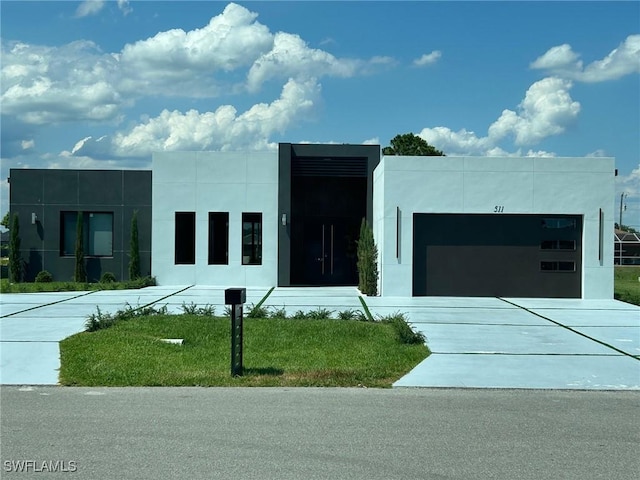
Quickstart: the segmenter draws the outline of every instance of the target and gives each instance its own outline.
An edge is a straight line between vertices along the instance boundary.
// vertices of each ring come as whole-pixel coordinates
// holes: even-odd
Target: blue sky
[[[615,156],[618,170],[616,207],[622,192],[628,193],[623,223],[640,228],[640,2],[183,2],[157,1],[51,2],[4,1],[0,4],[2,53],[1,214],[8,209],[8,168],[149,168],[153,150],[211,150],[274,149],[278,142],[380,143],[383,147],[398,133],[414,132],[450,155],[576,156]]]

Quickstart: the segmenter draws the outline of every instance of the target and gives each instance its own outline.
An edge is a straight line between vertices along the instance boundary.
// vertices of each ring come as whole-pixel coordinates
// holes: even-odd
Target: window
[[[209,212],[209,238],[208,261],[208,265],[219,264],[217,265],[228,264],[228,245],[229,223],[229,212]]]
[[[541,243],[541,250],[571,250],[576,251],[576,240],[543,240]]]
[[[554,271],[571,272],[575,272],[575,262],[571,261],[540,261],[540,269],[543,271]]]
[[[549,229],[576,229],[576,219],[574,218],[554,217],[556,218],[542,218],[542,228]]]
[[[262,213],[242,213],[242,265],[262,265]]]
[[[195,264],[195,212],[175,212],[175,264]]]
[[[60,256],[75,256],[77,221],[79,212],[82,216],[83,228],[83,247],[85,256],[102,257],[108,257],[113,256],[113,212],[88,212],[62,211],[61,216],[60,243]]]

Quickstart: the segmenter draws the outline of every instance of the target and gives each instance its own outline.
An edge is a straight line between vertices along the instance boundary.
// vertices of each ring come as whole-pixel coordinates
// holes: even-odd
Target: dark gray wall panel
[[[78,170],[37,170],[33,172],[43,172],[41,173],[34,173],[35,176],[43,175],[43,196],[42,203],[47,204],[74,204],[78,202]],[[11,177],[15,176],[12,172]]]
[[[89,281],[97,281],[104,272],[111,272],[120,280],[128,280],[128,271],[131,219],[134,211],[138,210],[138,222],[141,268],[142,275],[151,275],[151,171],[88,171],[66,170],[21,170],[11,169],[10,174],[10,212],[19,214],[20,222],[21,253],[25,266],[25,281],[32,281],[40,270],[50,271],[55,280],[72,281],[75,265],[74,256],[60,256],[61,211],[108,212],[113,214],[113,255],[109,257],[87,257],[86,262]],[[31,225],[31,213],[36,213],[38,218],[37,224]],[[39,196],[36,192],[45,192]]]

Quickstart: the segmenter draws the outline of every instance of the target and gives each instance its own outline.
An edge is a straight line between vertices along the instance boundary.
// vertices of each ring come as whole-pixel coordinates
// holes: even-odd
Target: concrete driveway
[[[640,307],[612,300],[517,299],[440,297],[366,297],[366,302],[374,315],[404,312],[414,327],[426,335],[432,355],[395,383],[395,387],[551,388],[556,389],[640,389]],[[85,319],[99,307],[104,312],[114,312],[124,306],[166,305],[170,312],[180,312],[183,304],[214,305],[220,315],[224,310],[224,288],[200,286],[164,286],[126,291],[76,292],[27,294],[3,294],[0,307],[0,384],[58,384],[59,341],[84,329]],[[358,290],[352,287],[331,288],[276,288],[264,304],[268,307],[285,308],[290,315],[299,310],[307,311],[320,307],[335,311],[361,309]],[[247,292],[247,305],[256,304],[269,290],[249,288]]]

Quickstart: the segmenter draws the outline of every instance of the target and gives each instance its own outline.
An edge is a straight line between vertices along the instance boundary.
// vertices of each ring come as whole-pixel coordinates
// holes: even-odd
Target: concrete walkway
[[[424,333],[433,354],[393,385],[399,387],[553,388],[562,389],[640,389],[640,308],[613,300],[499,299],[493,298],[425,297],[404,298],[386,297],[364,297],[374,316],[403,312],[416,329]],[[58,384],[59,341],[84,329],[85,320],[99,306],[102,312],[114,312],[127,304],[135,307],[151,304],[167,307],[170,312],[180,313],[182,304],[214,305],[218,314],[224,313],[224,288],[204,286],[165,286],[125,291],[77,292],[2,295],[0,309],[0,384]],[[334,312],[362,309],[358,289],[351,287],[319,288],[275,288],[264,304],[268,308],[286,309],[288,315],[324,307]],[[246,309],[256,304],[268,293],[268,289],[248,288]]]

